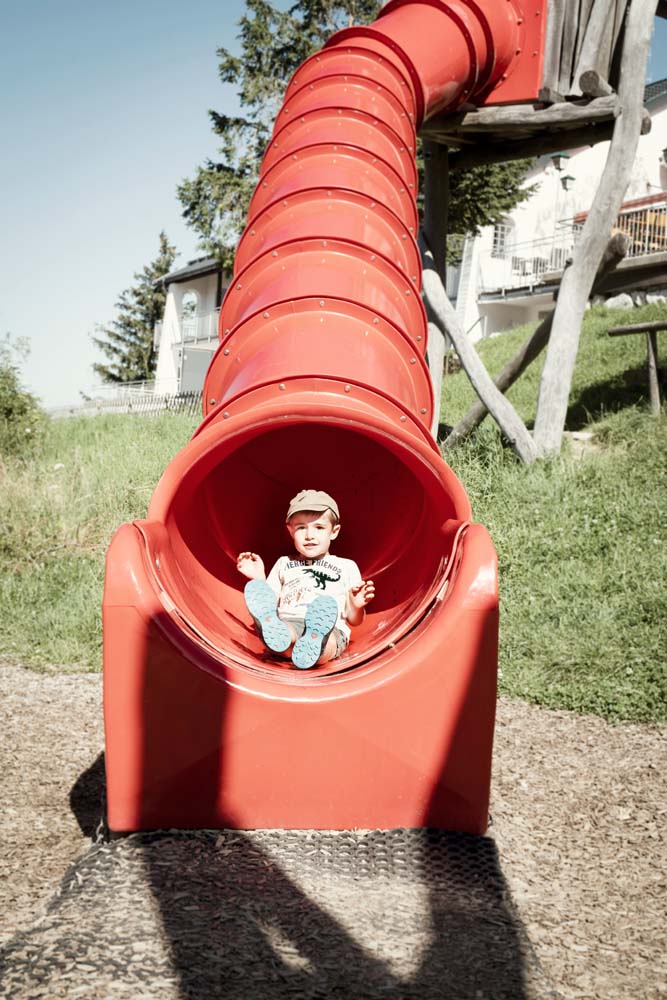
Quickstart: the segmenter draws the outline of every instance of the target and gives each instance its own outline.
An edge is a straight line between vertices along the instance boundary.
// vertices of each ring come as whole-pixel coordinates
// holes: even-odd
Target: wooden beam
[[[617,326],[610,328],[607,332],[609,336],[620,336],[628,334],[662,331],[667,329],[667,322],[663,321],[654,321],[637,324],[633,324]]]
[[[604,96],[609,96],[614,93],[613,89],[606,79],[601,76],[596,70],[587,70],[582,73],[579,79],[579,86],[581,91],[585,96],[596,98]]]
[[[581,148],[612,139],[614,123],[610,122],[598,124],[579,129],[546,133],[540,136],[520,141],[488,141],[484,144],[471,145],[455,152],[450,152],[449,163],[450,171],[466,169],[489,163],[510,161],[525,158],[533,158],[564,150]],[[645,135],[651,131],[651,116],[644,108],[640,134]]]
[[[543,86],[538,90],[538,99],[541,103],[550,104],[562,102],[566,100],[566,97],[559,91],[551,87]]]
[[[647,363],[649,386],[651,409],[654,416],[659,416],[661,411],[659,379],[658,377],[659,368],[658,359],[657,335],[656,331],[651,331],[647,333]]]
[[[437,270],[446,286],[446,241],[448,226],[449,185],[448,180],[448,148],[425,138],[423,145],[424,167],[424,205],[423,228],[427,243],[432,253]]]
[[[526,139],[522,141],[490,142],[485,145],[478,144],[450,154],[450,171],[466,170],[476,166],[498,162],[508,162],[519,159],[532,158],[570,149],[577,149],[593,145],[599,142],[609,140],[613,133],[613,125],[609,123],[568,131],[548,133],[538,138]]]
[[[572,90],[571,86],[577,36],[577,29],[579,25],[579,7],[578,0],[570,0],[569,7],[564,20],[561,42],[558,89],[565,94],[569,94]]]
[[[495,387],[489,375],[460,323],[435,267],[433,257],[421,233],[419,239],[423,268],[423,294],[427,304],[442,331],[447,333],[474,388],[524,464],[531,464],[537,457],[538,453],[531,436],[511,404]]]
[[[482,108],[460,114],[436,116],[425,123],[421,130],[422,135],[430,137],[432,133],[445,132],[449,135],[491,132],[514,129],[522,131],[546,129],[556,127],[575,127],[582,124],[608,120],[617,116],[622,108],[615,93],[589,101],[581,102],[560,102],[541,109],[532,104],[520,104]]]
[[[566,11],[566,0],[550,0],[547,6],[547,16],[542,83],[543,89],[554,91],[558,89],[561,45],[563,29]]]
[[[577,42],[575,48],[573,67],[578,64],[581,51],[587,26],[590,16],[593,4],[593,0],[580,0],[578,24]]]
[[[572,90],[575,94],[578,90],[578,83],[584,71],[592,70],[597,71],[604,79],[608,75],[614,43],[614,30],[616,10],[615,0],[595,0],[587,23],[578,61],[574,68],[573,78],[574,84]],[[625,0],[618,1],[625,5]]]

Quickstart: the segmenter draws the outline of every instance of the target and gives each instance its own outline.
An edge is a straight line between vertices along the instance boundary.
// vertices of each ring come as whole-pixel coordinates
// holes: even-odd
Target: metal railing
[[[218,322],[219,310],[215,310],[206,314],[191,316],[181,316],[181,342],[190,344],[205,343],[211,343],[218,339]]]
[[[572,254],[577,237],[582,226],[570,219],[560,221],[551,236],[532,241],[507,243],[502,249],[497,248],[480,254],[479,288],[482,292],[508,288],[531,287],[545,282],[548,274],[554,276],[561,271]]]
[[[667,252],[667,199],[664,204],[652,204],[648,206],[621,212],[617,219],[613,233],[621,232],[626,234],[630,237],[631,245],[628,256],[635,257],[648,255],[656,253]]]
[[[201,415],[202,391],[187,392],[118,396],[114,397],[87,399],[78,404],[48,408],[47,413],[53,419],[61,419],[71,417],[89,417],[107,414],[131,414],[143,416],[153,416],[164,412],[183,413],[190,415]]]
[[[585,214],[573,218],[559,221],[552,236],[522,243],[513,243],[480,254],[479,282],[478,287],[481,292],[487,292],[524,287],[532,287],[557,279],[572,255],[585,221]],[[627,257],[635,258],[667,251],[667,196],[665,202],[621,210],[610,235],[626,232],[631,241]]]
[[[109,400],[130,400],[134,398],[152,395],[155,391],[155,380],[142,380],[129,382],[103,383],[94,386],[82,394],[85,402],[91,402]],[[175,379],[173,390],[176,391]]]

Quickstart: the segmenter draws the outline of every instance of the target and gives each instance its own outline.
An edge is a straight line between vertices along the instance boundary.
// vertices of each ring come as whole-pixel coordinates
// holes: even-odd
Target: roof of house
[[[645,87],[644,96],[644,103],[647,104],[666,94],[667,94],[667,79],[663,79],[663,80],[652,82]]]
[[[169,273],[162,278],[160,282],[166,286],[172,283],[179,283],[194,278],[221,271],[221,265],[218,259],[214,257],[201,257],[188,262],[186,266],[175,271]]]

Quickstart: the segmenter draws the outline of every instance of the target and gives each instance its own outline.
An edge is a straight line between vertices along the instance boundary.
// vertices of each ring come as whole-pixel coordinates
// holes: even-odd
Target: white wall
[[[202,316],[215,311],[217,307],[216,300],[218,281],[217,273],[185,280],[181,283],[170,283],[168,287],[157,365],[155,390],[158,394],[175,392],[179,390],[181,326],[183,298],[186,293],[193,292],[197,294],[197,315]]]
[[[535,186],[535,191],[530,198],[515,208],[508,217],[513,225],[513,240],[518,255],[523,256],[521,244],[529,244],[544,239],[544,256],[549,257],[554,235],[558,230],[557,223],[590,209],[608,154],[610,142],[570,151],[561,170],[557,170],[550,156],[544,156],[535,162],[524,182],[525,186]],[[532,306],[528,303],[478,303],[482,268],[487,287],[495,282],[502,288],[502,263],[491,256],[494,227],[485,227],[475,241],[467,240],[464,255],[462,279],[457,302],[457,312],[466,330],[470,330],[473,340],[536,318],[543,305]],[[640,138],[631,179],[624,196],[625,202],[667,191],[667,167],[662,161],[662,150],[667,147],[667,95],[659,107],[652,107],[652,131]],[[564,189],[561,181],[562,175],[571,175],[573,181],[569,190]],[[540,246],[529,251],[540,257]],[[465,275],[466,262],[470,271]]]

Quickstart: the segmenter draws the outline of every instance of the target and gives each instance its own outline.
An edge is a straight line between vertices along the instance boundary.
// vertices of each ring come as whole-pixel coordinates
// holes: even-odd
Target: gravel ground
[[[92,675],[44,675],[0,665],[0,807],[0,943],[5,943],[0,996],[21,1000],[43,997],[215,998],[310,997],[493,1000],[656,1000],[667,996],[666,899],[667,728],[644,726],[611,726],[596,718],[543,710],[502,699],[499,704],[490,836],[478,839],[416,831],[381,833],[218,833],[143,835],[91,846],[103,781],[100,677]]]

